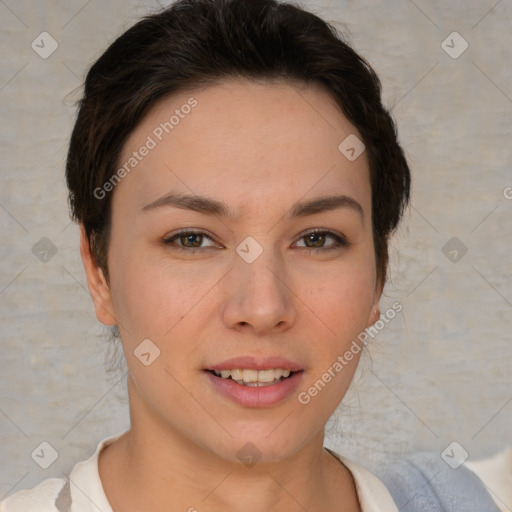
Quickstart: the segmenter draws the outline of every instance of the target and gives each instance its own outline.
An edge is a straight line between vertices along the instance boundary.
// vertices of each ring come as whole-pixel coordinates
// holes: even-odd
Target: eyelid
[[[302,239],[308,235],[317,233],[324,234],[327,236],[331,236],[337,242],[322,248],[309,247],[305,246],[301,248],[311,251],[325,252],[332,249],[347,247],[351,244],[350,243],[343,234],[328,228],[313,228],[303,232],[297,237],[297,241]]]

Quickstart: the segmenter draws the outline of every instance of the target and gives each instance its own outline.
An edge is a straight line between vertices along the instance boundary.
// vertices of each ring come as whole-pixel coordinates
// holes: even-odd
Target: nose
[[[225,280],[226,299],[223,305],[222,318],[227,327],[241,331],[252,331],[255,335],[275,334],[289,328],[294,322],[297,315],[292,284],[287,276],[284,261],[277,255],[273,254],[270,249],[266,249],[255,261],[249,263],[237,255],[235,258],[234,267]]]

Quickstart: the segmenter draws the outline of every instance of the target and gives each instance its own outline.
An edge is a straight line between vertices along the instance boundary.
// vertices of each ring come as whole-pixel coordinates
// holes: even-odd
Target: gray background
[[[512,1],[344,0],[302,3],[344,31],[355,48],[370,61],[382,80],[385,101],[398,123],[400,138],[414,173],[413,203],[391,247],[391,277],[381,309],[399,299],[405,310],[383,329],[370,345],[371,357],[364,356],[353,385],[329,428],[328,445],[375,471],[384,457],[426,448],[440,453],[455,440],[474,458],[490,455],[511,444],[512,276],[512,198],[511,144],[512,124]],[[79,254],[77,227],[69,221],[63,172],[65,155],[84,72],[112,40],[140,16],[160,6],[157,2],[126,0],[15,1],[0,1],[0,113],[0,229],[1,388],[0,393],[0,496],[37,484],[40,480],[68,472],[75,463],[90,457],[100,440],[129,426],[124,369],[106,370],[110,343],[95,318]],[[43,440],[51,444],[60,456],[47,470],[40,468],[30,456]],[[56,51],[44,60],[30,45],[45,30],[59,43]],[[456,30],[470,46],[457,59],[449,56],[440,44]],[[468,250],[450,254],[444,245],[455,236]],[[453,51],[461,50],[460,41],[447,39]]]

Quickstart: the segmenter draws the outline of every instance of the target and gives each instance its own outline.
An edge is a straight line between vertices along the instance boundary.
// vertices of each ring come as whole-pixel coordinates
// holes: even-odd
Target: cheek
[[[318,407],[323,403],[327,411],[335,408],[344,395],[355,372],[364,347],[358,337],[365,330],[374,299],[375,274],[370,261],[367,266],[350,265],[329,273],[329,279],[322,279],[322,285],[314,287],[314,279],[309,279],[305,285],[310,291],[307,296],[307,304],[313,312],[307,332],[311,339],[307,347],[308,359],[311,363],[310,372],[311,379],[305,384],[308,388],[320,379],[320,387],[326,386],[327,390],[320,393],[314,388],[311,393],[318,393]],[[320,276],[316,275],[316,281],[320,282]]]
[[[113,304],[120,331],[124,335],[123,339],[130,340],[131,343],[136,343],[140,339],[157,337],[171,320],[167,317],[176,311],[176,299],[172,297],[176,292],[176,288],[170,285],[158,270],[150,262],[143,252],[137,250],[134,246],[128,247],[121,245],[113,246],[110,254],[114,263],[111,267],[111,287]],[[164,310],[167,314],[163,315]]]
[[[374,299],[375,287],[375,274],[373,268],[369,264],[367,269],[351,267],[339,272],[331,272],[323,278],[319,286],[320,276],[305,279],[304,289],[310,290],[306,296],[307,303],[318,316],[319,321],[323,321],[326,332],[338,338],[346,339],[347,335],[356,334],[365,328]]]
[[[218,281],[215,272],[204,272],[198,265],[176,264],[172,265],[164,258],[153,258],[150,251],[135,251],[131,253],[124,253],[111,273],[112,297],[116,317],[122,325],[119,326],[121,332],[126,331],[125,338],[135,343],[140,339],[149,338],[162,343],[178,331],[188,327],[190,323],[181,320],[193,320],[199,313],[201,300]]]
[[[329,279],[308,294],[307,302],[314,314],[307,334],[312,338],[307,348],[310,363],[309,376],[304,385],[301,397],[309,400],[316,405],[304,412],[311,416],[311,421],[320,421],[314,415],[323,414],[322,419],[326,421],[343,398],[356,371],[364,347],[358,337],[365,330],[374,299],[374,272],[353,268],[351,272],[331,273]]]

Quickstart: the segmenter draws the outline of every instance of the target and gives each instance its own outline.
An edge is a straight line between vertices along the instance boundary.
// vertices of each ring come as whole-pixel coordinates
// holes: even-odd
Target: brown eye
[[[184,246],[187,247],[191,247],[196,248],[201,246],[202,240],[203,235],[193,233],[195,234],[184,234],[179,236],[180,243]]]
[[[307,235],[303,238],[306,240],[306,246],[309,247],[316,247],[314,248],[322,247],[325,242],[325,238],[326,238],[324,233],[312,233]]]
[[[305,245],[298,245],[299,247],[312,249],[314,251],[323,252],[334,249],[348,246],[349,244],[344,237],[331,231],[318,229],[305,234],[299,239],[304,241]],[[327,243],[330,240],[335,242]]]
[[[213,247],[214,245],[212,238],[205,233],[191,230],[185,230],[164,239],[163,244],[177,250],[193,252],[196,250],[205,250]],[[208,245],[204,245],[206,241],[210,243]]]

